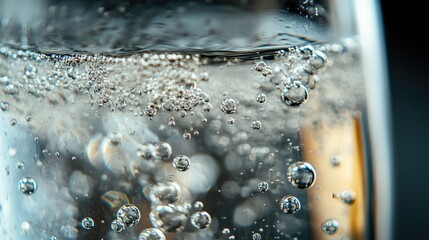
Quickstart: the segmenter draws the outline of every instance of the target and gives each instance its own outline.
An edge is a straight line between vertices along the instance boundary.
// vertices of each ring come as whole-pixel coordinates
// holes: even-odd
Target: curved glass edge
[[[389,88],[384,43],[384,37],[382,29],[381,13],[378,1],[370,0],[353,0],[357,29],[359,35],[362,48],[362,65],[365,82],[369,132],[371,141],[370,144],[372,163],[372,170],[373,187],[374,191],[372,200],[374,205],[373,219],[374,223],[374,239],[393,239],[394,205],[392,140],[391,127],[390,101],[388,93]]]

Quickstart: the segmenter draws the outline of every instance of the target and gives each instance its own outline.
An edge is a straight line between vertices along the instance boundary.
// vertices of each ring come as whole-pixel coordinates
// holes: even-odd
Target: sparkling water
[[[328,179],[331,173],[346,172],[353,145],[342,145],[350,135],[340,135],[331,142],[326,129],[340,129],[355,133],[353,121],[361,119],[365,106],[358,37],[328,40],[322,35],[314,40],[302,38],[282,40],[290,44],[272,44],[266,49],[262,39],[257,47],[234,42],[224,49],[214,43],[212,51],[203,51],[204,37],[193,43],[200,49],[190,51],[183,42],[171,40],[171,45],[154,42],[156,51],[150,51],[150,42],[143,43],[131,38],[139,50],[106,48],[95,50],[90,41],[86,44],[68,39],[68,51],[55,45],[57,36],[52,36],[49,43],[30,50],[11,44],[0,45],[0,157],[0,227],[3,239],[261,239],[308,239],[331,235],[343,238],[362,236],[367,229],[351,230],[341,219],[355,216],[351,209],[365,202],[361,183],[337,187],[337,182],[349,181],[345,174],[339,179]],[[295,19],[294,24],[307,26],[308,17]],[[329,218],[322,217],[323,209],[336,210],[328,213]],[[174,50],[160,47],[175,45]],[[104,17],[106,9],[97,9]],[[48,33],[41,31],[39,40]],[[360,148],[360,139],[353,140]],[[320,163],[326,163],[329,168],[321,167]],[[330,146],[342,146],[332,150]]]

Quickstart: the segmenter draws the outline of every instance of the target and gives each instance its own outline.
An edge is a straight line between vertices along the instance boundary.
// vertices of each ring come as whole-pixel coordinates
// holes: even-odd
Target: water
[[[365,108],[363,80],[361,76],[358,37],[321,42],[297,37],[289,32],[287,44],[283,44],[274,34],[272,39],[261,39],[256,45],[240,43],[241,32],[227,49],[215,44],[212,51],[204,51],[204,38],[191,49],[178,40],[167,44],[157,39],[144,43],[135,39],[125,48],[113,48],[110,41],[98,49],[72,38],[64,40],[70,48],[60,48],[54,35],[50,42],[34,41],[25,51],[14,44],[0,45],[0,155],[0,224],[4,239],[273,239],[308,239],[331,234],[345,238],[363,234],[365,229],[357,233],[347,227],[348,219],[357,208],[364,209],[363,183],[339,173],[348,173],[349,165],[353,161],[355,143],[360,147],[359,139],[347,137],[358,130],[349,121],[361,118],[361,110]],[[29,39],[41,39],[46,32],[39,36],[30,34]],[[331,137],[336,128],[340,140]],[[275,44],[268,46],[263,44],[274,39]],[[192,33],[185,41],[193,42]],[[326,35],[320,35],[319,40],[326,40]],[[285,19],[296,19],[286,14]]]

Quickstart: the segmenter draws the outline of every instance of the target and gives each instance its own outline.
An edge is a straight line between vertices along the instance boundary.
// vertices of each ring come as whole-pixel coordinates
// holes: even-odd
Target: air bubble
[[[307,45],[307,46],[300,47],[298,50],[298,51],[303,59],[309,59],[314,53],[314,49],[311,45]]]
[[[267,182],[263,181],[262,181],[258,183],[258,189],[259,191],[265,193],[263,192],[267,192],[269,188],[269,184]]]
[[[190,165],[190,160],[187,156],[181,155],[179,155],[174,158],[172,163],[174,168],[179,171],[183,172],[189,169]]]
[[[294,82],[285,86],[281,94],[281,99],[286,105],[295,107],[299,106],[308,101],[309,95],[309,93],[306,87],[299,81],[294,81]]]
[[[231,98],[226,98],[222,100],[221,105],[221,111],[228,114],[231,114],[236,112],[237,108],[235,100]]]
[[[182,190],[180,186],[180,185],[175,182],[169,181],[165,182],[161,182],[153,186],[150,190],[150,198],[153,203],[158,204],[160,203],[165,204],[171,204],[176,202],[180,200],[182,196]]]
[[[261,234],[257,233],[254,233],[252,236],[252,240],[261,240],[262,238]]]
[[[111,225],[111,229],[116,232],[118,232],[118,233],[123,231],[124,229],[125,231],[125,227],[123,223],[117,219],[116,219],[112,221]]]
[[[264,103],[266,100],[266,95],[262,93],[259,93],[258,95],[257,93],[256,100],[258,103]]]
[[[183,133],[183,138],[186,140],[190,140],[192,137],[191,133],[187,132]]]
[[[335,167],[339,166],[341,162],[341,156],[339,155],[333,155],[330,159],[331,165]]]
[[[170,158],[170,157],[172,153],[172,149],[170,145],[171,144],[169,144],[165,142],[161,142],[155,145],[156,155],[161,159],[166,159]]]
[[[5,102],[1,102],[0,104],[0,108],[2,111],[6,111],[9,110],[9,103]]]
[[[209,103],[205,103],[203,106],[203,110],[206,112],[210,112],[212,109],[212,105]]]
[[[174,117],[170,117],[168,121],[168,124],[171,126],[175,126],[176,122],[175,123],[175,118]]]
[[[165,240],[166,238],[163,232],[160,230],[156,228],[150,228],[143,230],[139,235],[138,240]]]
[[[118,210],[117,215],[117,219],[123,223],[125,227],[132,227],[136,225],[140,220],[140,212],[138,208],[135,205],[131,204],[125,204]]]
[[[192,214],[191,219],[191,224],[195,227],[199,229],[204,229],[208,227],[211,223],[211,218],[210,214],[204,211],[199,211]]]
[[[16,168],[19,170],[23,170],[25,166],[25,164],[21,161],[20,161],[16,163]]]
[[[356,196],[354,192],[350,191],[340,191],[342,192],[334,193],[332,197],[340,200],[344,203],[349,205],[353,204],[356,200]]]
[[[235,120],[234,118],[228,118],[227,122],[229,123],[227,124],[234,124]]]
[[[334,234],[338,231],[339,227],[339,223],[338,221],[333,219],[329,219],[322,223],[321,227],[322,231],[323,232],[329,235],[333,235]]]
[[[320,51],[316,50],[312,56],[311,56],[310,60],[310,64],[314,70],[318,70],[324,67],[326,67],[325,66],[327,62],[327,58],[326,54]]]
[[[21,179],[19,183],[19,189],[22,193],[26,195],[30,195],[35,193],[37,189],[37,185],[35,180],[33,178],[29,177],[25,177]]]
[[[314,183],[316,179],[316,172],[314,168],[310,164],[306,162],[299,161],[294,163],[293,163],[288,167],[287,172],[287,178],[289,182],[290,182],[292,186],[298,189],[305,189],[311,187]]]
[[[83,228],[88,230],[93,228],[94,227],[94,223],[93,219],[89,217],[85,217],[81,222],[81,225]]]
[[[10,121],[10,125],[13,126],[15,126],[17,124],[17,120],[15,119],[11,119]]]
[[[227,235],[231,234],[230,233],[230,229],[226,228],[225,227],[222,231],[222,234]]]
[[[164,231],[169,232],[177,232],[183,230],[186,224],[187,220],[187,213],[188,215],[187,209],[175,205],[169,204],[171,205],[160,205],[153,209],[150,214],[150,218],[152,225]]]
[[[256,120],[252,122],[251,127],[253,130],[260,130],[262,127],[262,123],[259,121]]]
[[[286,195],[288,196],[283,197],[280,202],[280,208],[284,213],[291,214],[298,212],[301,208],[301,205],[299,200],[294,196]]]
[[[194,209],[197,210],[202,210],[204,206],[203,202],[199,201],[196,201],[193,206]]]

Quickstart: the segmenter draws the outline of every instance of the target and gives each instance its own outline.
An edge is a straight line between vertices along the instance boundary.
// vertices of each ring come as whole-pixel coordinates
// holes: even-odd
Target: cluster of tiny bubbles
[[[190,159],[186,156],[182,155],[179,155],[174,158],[172,163],[174,168],[179,171],[183,172],[189,169],[191,163]]]
[[[131,204],[125,204],[118,210],[117,215],[117,219],[124,224],[125,227],[132,227],[136,225],[140,220],[140,212],[138,208],[135,205]]]
[[[231,98],[224,98],[221,102],[221,111],[225,113],[230,114],[235,113],[237,109],[237,106],[235,100]]]
[[[163,232],[160,230],[156,228],[150,228],[143,230],[139,235],[138,240],[165,240],[166,238]]]
[[[22,193],[26,195],[30,195],[36,192],[37,188],[37,184],[35,180],[33,178],[29,177],[23,177],[19,182],[19,189]]]
[[[262,238],[261,234],[257,233],[254,233],[252,236],[252,240],[261,240]]]
[[[211,223],[211,218],[210,214],[205,211],[198,211],[194,213],[193,213],[191,217],[191,224],[195,227],[199,229],[204,229],[208,227]]]
[[[177,202],[182,199],[182,189],[178,183],[171,181],[165,181],[167,182],[162,182],[158,183],[152,187],[151,186],[150,192],[150,196],[149,194],[151,201],[155,204],[169,204]]]
[[[294,196],[288,195],[284,197],[283,197],[280,202],[280,208],[284,213],[291,214],[298,212],[301,208],[301,206],[300,201]]]
[[[323,232],[329,235],[331,235],[335,234],[338,230],[340,225],[338,221],[333,219],[329,219],[322,223],[321,227],[322,231]]]
[[[153,226],[162,230],[166,232],[177,232],[183,230],[186,224],[189,214],[189,209],[183,206],[171,204],[166,205],[159,205],[154,208],[150,213],[149,217]]]
[[[111,225],[111,229],[116,232],[118,232],[118,233],[123,231],[124,229],[125,231],[125,226],[122,222],[117,219],[116,219],[112,221]]]
[[[344,203],[349,205],[353,204],[356,200],[356,196],[354,192],[350,191],[340,191],[342,192],[333,193],[333,198],[341,200]]]
[[[267,182],[263,181],[262,181],[258,183],[258,187],[257,185],[259,191],[263,193],[268,191],[269,187],[269,184]]]
[[[290,106],[297,107],[307,102],[309,98],[309,92],[302,82],[298,81],[295,81],[291,83],[287,83],[284,87],[281,93],[281,99],[286,105]]]
[[[306,162],[300,161],[292,163],[288,168],[287,171],[287,178],[289,182],[290,182],[292,186],[298,189],[305,189],[310,187],[315,183],[316,177],[316,172],[312,165]]]
[[[260,121],[256,120],[251,123],[251,128],[254,130],[260,130],[262,127],[262,123]]]
[[[256,97],[256,101],[259,103],[264,103],[266,100],[266,95],[262,93],[258,93]]]
[[[88,230],[93,228],[94,226],[94,221],[93,219],[89,217],[86,217],[82,219],[81,224],[81,225],[83,228]]]
[[[194,209],[197,210],[202,210],[204,206],[203,202],[199,201],[196,201],[193,206]]]

